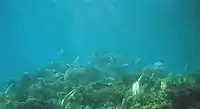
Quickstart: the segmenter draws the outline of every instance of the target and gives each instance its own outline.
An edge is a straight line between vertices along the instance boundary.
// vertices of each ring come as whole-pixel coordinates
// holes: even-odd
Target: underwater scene
[[[0,109],[200,109],[200,11],[200,0],[99,0],[1,0],[0,3],[0,103]]]

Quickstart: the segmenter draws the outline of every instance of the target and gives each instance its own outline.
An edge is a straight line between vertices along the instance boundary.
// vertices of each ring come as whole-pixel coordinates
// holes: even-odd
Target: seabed
[[[115,56],[103,54],[97,57],[93,57],[88,64],[84,65],[81,64],[78,57],[70,64],[63,63],[55,61],[51,62],[35,71],[33,74],[25,73],[19,81],[12,79],[3,92],[0,92],[0,109],[200,109],[200,71],[183,73],[178,75],[175,73],[166,72],[164,65],[162,63],[150,65],[133,71],[130,67],[133,65],[120,63]]]

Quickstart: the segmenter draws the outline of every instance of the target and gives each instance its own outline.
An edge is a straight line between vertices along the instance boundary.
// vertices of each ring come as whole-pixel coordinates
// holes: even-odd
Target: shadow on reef
[[[140,69],[134,72],[130,69],[131,65],[120,62],[114,55],[101,54],[95,57],[86,65],[80,65],[78,56],[72,64],[65,64],[57,62],[52,62],[39,69],[33,74],[25,73],[23,77],[20,81],[11,80],[4,92],[0,92],[0,109],[200,109],[200,72],[190,73],[182,75],[178,75],[167,73],[166,72],[163,64],[159,62]]]

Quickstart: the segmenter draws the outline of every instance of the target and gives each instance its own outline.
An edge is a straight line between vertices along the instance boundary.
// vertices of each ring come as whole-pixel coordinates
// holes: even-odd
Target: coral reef
[[[168,73],[165,72],[164,66],[160,63],[147,66],[135,72],[128,70],[129,64],[120,63],[117,58],[110,55],[99,55],[87,65],[77,64],[78,58],[71,64],[68,64],[56,62],[52,62],[41,68],[32,74],[25,73],[23,77],[20,81],[11,80],[5,90],[5,91],[0,93],[0,109],[200,109],[200,72],[190,73],[179,75]]]

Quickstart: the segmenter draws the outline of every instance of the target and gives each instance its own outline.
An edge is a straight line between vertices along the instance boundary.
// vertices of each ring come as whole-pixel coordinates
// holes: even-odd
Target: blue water
[[[200,25],[199,0],[119,0],[0,0],[0,58],[1,62],[0,65],[1,81],[5,81],[9,79],[13,76],[17,77],[25,71],[32,72],[37,68],[43,66],[48,61],[55,59],[60,50],[64,50],[61,60],[68,62],[71,62],[78,54],[82,61],[86,61],[93,51],[107,51],[107,52],[119,54],[128,59],[141,58],[141,62],[145,65],[152,63],[159,60],[163,61],[170,70],[180,72],[186,63],[192,63],[198,59],[200,53],[199,49],[200,45]]]

